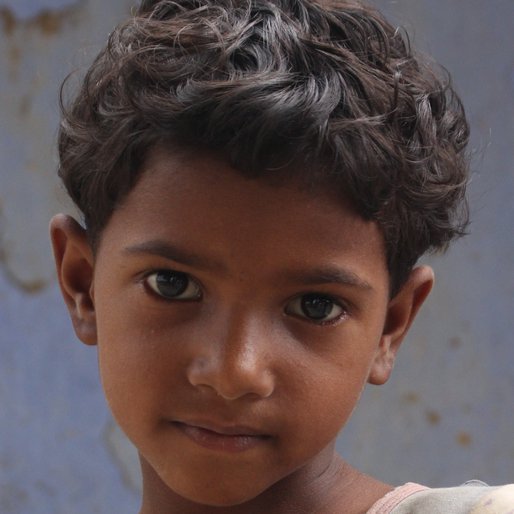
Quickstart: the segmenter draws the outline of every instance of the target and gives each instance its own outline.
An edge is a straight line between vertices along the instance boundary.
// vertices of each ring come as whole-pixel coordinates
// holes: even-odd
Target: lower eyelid
[[[332,319],[326,320],[322,320],[317,323],[319,325],[334,325],[344,320],[348,317],[348,313],[344,308],[341,313],[334,318]]]

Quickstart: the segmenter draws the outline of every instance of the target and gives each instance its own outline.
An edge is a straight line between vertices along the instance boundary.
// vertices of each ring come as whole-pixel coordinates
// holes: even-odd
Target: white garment
[[[366,514],[514,514],[514,484],[495,487],[491,487],[479,481],[472,481],[458,487],[432,489],[410,483],[395,489],[380,500]]]

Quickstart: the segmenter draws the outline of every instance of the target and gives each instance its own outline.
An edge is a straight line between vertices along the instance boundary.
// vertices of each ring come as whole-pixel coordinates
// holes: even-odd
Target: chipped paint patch
[[[46,165],[46,169],[31,171],[26,162],[16,166],[7,159],[5,165],[11,167],[0,171],[0,176],[4,174],[1,194],[0,231],[0,251],[2,268],[6,277],[14,285],[27,293],[38,293],[53,281],[55,273],[48,238],[48,221],[53,213],[59,210],[55,186],[56,179],[50,163]],[[51,156],[45,157],[44,149],[40,148],[41,162],[52,163]],[[16,170],[15,174],[5,173]],[[51,145],[48,141],[48,153]],[[38,145],[34,144],[36,150]]]
[[[9,272],[9,268],[5,266],[4,270],[7,279],[14,285],[21,289],[25,292],[29,294],[34,294],[38,293],[42,291],[49,285],[49,281],[41,280],[36,279],[31,281],[25,281],[21,280],[15,275]]]

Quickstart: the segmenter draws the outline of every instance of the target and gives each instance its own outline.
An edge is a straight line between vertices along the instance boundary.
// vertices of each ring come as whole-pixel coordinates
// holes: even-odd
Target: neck
[[[333,449],[329,447],[330,456],[324,462],[324,467],[314,468],[306,466],[281,480],[256,497],[239,505],[218,507],[196,503],[177,494],[164,483],[149,464],[142,457],[141,462],[143,477],[143,499],[140,514],[263,514],[332,514],[340,512],[355,514],[363,513],[379,498],[389,491],[390,487],[360,473],[343,461]]]

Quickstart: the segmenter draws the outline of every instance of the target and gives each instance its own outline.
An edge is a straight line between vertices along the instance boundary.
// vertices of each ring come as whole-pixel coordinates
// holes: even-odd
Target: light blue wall
[[[369,389],[359,410],[341,440],[341,449],[351,456],[351,460],[383,478],[397,482],[416,480],[433,485],[456,484],[474,476],[491,483],[514,482],[514,18],[514,1],[507,0],[376,0],[375,4],[386,9],[391,18],[407,28],[417,46],[427,51],[452,72],[455,85],[465,103],[472,129],[473,175],[470,191],[472,218],[469,236],[456,244],[445,257],[429,259],[436,269],[436,287],[400,354],[393,378],[386,387]]]
[[[467,108],[473,131],[474,175],[471,191],[473,222],[470,236],[456,245],[445,258],[431,258],[439,283],[401,353],[393,378],[387,386],[367,389],[360,407],[339,441],[339,450],[360,468],[394,484],[413,479],[431,485],[456,484],[474,476],[491,483],[514,481],[514,108],[514,1],[508,0],[376,0],[376,4],[409,29],[416,44],[427,50],[451,70]],[[9,514],[136,513],[138,504],[138,475],[135,454],[117,430],[105,406],[98,381],[95,351],[76,342],[55,283],[46,227],[52,213],[68,208],[54,175],[58,85],[68,71],[86,64],[114,25],[130,11],[131,0],[0,0],[0,483],[0,513]]]

